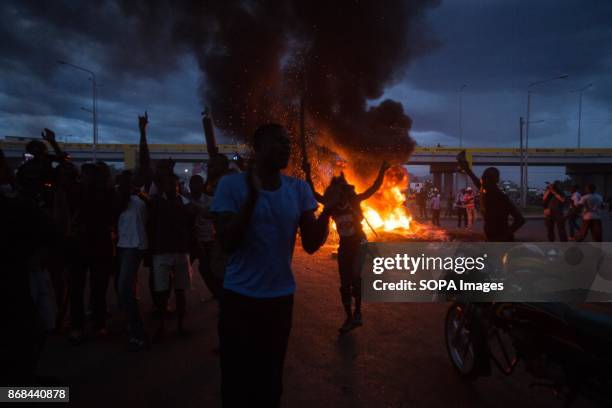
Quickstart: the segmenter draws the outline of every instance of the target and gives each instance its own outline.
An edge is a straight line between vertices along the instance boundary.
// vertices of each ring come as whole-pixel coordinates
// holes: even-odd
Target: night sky
[[[458,146],[459,125],[458,90],[463,84],[463,146],[518,146],[518,118],[526,114],[527,84],[568,73],[568,78],[533,88],[532,119],[530,146],[575,147],[578,124],[578,94],[570,91],[592,84],[583,96],[582,147],[612,147],[612,1],[521,0],[473,1],[446,0],[438,4],[427,4],[417,26],[421,36],[428,39],[426,49],[397,70],[398,74],[385,83],[384,97],[400,101],[413,121],[411,135],[419,145]],[[191,48],[165,42],[161,33],[168,29],[163,14],[151,16],[158,24],[143,28],[141,22],[149,16],[136,17],[115,1],[75,2],[53,2],[3,1],[0,7],[0,136],[37,136],[43,127],[52,127],[63,141],[89,141],[91,136],[91,115],[80,107],[91,108],[91,84],[86,73],[57,64],[56,60],[65,60],[90,69],[97,74],[100,143],[138,142],[137,115],[146,109],[150,117],[150,141],[157,143],[200,143],[203,139],[200,118],[203,104],[201,89],[207,86]]]

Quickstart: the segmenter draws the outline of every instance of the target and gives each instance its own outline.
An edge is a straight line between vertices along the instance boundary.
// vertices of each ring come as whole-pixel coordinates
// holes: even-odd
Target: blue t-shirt
[[[317,203],[309,185],[302,180],[281,175],[281,187],[275,191],[261,191],[257,199],[252,217],[241,244],[238,249],[231,254],[226,269],[223,287],[246,296],[261,298],[279,297],[293,294],[295,290],[295,283],[291,267],[292,256],[300,217],[303,212],[317,209]],[[245,202],[248,191],[246,173],[225,175],[218,184],[211,208],[211,212],[228,212],[237,213]]]

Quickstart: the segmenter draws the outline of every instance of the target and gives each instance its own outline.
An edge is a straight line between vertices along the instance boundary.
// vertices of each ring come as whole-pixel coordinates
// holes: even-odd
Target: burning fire
[[[412,218],[408,212],[406,205],[407,198],[405,189],[408,189],[408,175],[406,170],[401,166],[396,166],[389,169],[386,174],[382,185],[378,192],[367,200],[361,203],[364,219],[362,223],[364,230],[368,235],[373,234],[372,229],[376,231],[395,232],[402,234],[406,234],[410,232]]]
[[[364,219],[362,223],[363,229],[369,240],[375,241],[380,240],[399,240],[407,238],[414,238],[425,240],[443,241],[448,240],[446,233],[441,229],[414,221],[407,208],[408,174],[405,168],[401,166],[396,166],[389,169],[386,174],[382,186],[372,197],[361,203]],[[368,186],[356,181],[357,192],[365,190]],[[348,175],[347,179],[351,184],[356,177]],[[334,222],[331,227],[336,228]]]
[[[410,230],[412,218],[407,212],[405,205],[406,198],[404,193],[397,186],[390,189],[388,194],[391,195],[396,203],[395,207],[386,212],[380,213],[366,202],[361,203],[363,214],[365,218],[362,223],[365,231],[371,228],[375,230],[383,230],[389,232],[397,230],[402,230],[406,232]]]

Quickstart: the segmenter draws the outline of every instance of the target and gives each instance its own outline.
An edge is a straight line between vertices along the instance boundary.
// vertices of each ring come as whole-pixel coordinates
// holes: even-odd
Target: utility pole
[[[97,102],[96,87],[97,89],[96,81],[96,77],[94,72],[88,69],[68,62],[62,61],[57,61],[58,64],[65,65],[84,72],[88,73],[92,82],[92,87],[93,91],[92,94],[93,98],[92,105],[92,121],[93,133],[92,158],[94,162],[97,160],[96,152],[97,148],[98,138],[97,113]]]
[[[524,160],[524,156],[523,135],[524,119],[521,115],[519,122],[519,130],[520,160],[520,191],[521,205],[524,209],[526,206],[526,195],[524,173],[525,166]]]

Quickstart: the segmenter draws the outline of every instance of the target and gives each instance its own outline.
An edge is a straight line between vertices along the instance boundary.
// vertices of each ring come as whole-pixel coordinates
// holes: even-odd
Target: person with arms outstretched
[[[328,189],[336,189],[342,193],[336,208],[330,213],[335,223],[340,239],[338,250],[338,266],[340,278],[340,290],[342,303],[346,316],[345,321],[338,330],[342,334],[363,324],[361,306],[361,280],[358,263],[361,247],[367,240],[362,226],[363,214],[361,208],[361,203],[371,197],[382,185],[386,170],[391,166],[385,161],[381,166],[375,181],[367,190],[359,194],[355,193],[355,186],[349,184],[343,174],[333,178]],[[311,173],[308,163],[303,163],[307,181],[310,185],[318,201],[325,204],[325,197],[316,192],[312,180]],[[355,308],[352,310],[352,297],[355,301]]]

